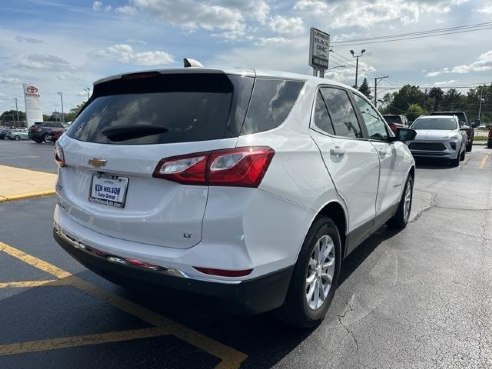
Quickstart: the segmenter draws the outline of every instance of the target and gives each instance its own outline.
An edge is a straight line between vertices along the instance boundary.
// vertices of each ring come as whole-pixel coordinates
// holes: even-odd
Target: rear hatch
[[[146,244],[182,248],[192,247],[201,241],[202,223],[208,195],[208,186],[191,186],[153,177],[153,172],[161,159],[213,150],[235,148],[254,82],[253,76],[237,75],[208,70],[200,71],[183,70],[171,72],[148,72],[125,75],[97,83],[90,101],[59,142],[63,150],[66,166],[60,168],[58,192],[61,206],[74,221],[97,232],[114,237]]]

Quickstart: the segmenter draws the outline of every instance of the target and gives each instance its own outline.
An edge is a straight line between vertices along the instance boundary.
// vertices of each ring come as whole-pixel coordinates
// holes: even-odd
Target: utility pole
[[[482,87],[480,87],[480,91],[479,106],[478,119],[481,124],[481,107],[483,99],[482,96]]]
[[[56,93],[60,96],[61,102],[61,110],[62,117],[61,119],[63,124],[64,122],[64,117],[63,100],[63,94],[62,92],[58,92]]]
[[[353,50],[350,50],[351,55],[356,58],[356,65],[355,82],[355,88],[358,88],[358,65],[359,57],[361,57],[364,53],[367,50],[363,49],[362,49],[361,53],[358,55],[357,56]]]
[[[377,86],[378,84],[382,79],[389,78],[389,76],[381,76],[383,77],[378,77],[374,78],[374,104],[377,109]]]
[[[15,102],[16,109],[17,119],[17,125],[19,121],[18,101],[18,98],[16,97],[13,98],[13,99]]]

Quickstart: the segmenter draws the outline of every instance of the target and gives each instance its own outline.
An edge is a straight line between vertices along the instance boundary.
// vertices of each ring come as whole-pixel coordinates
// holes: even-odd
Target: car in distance
[[[433,116],[421,116],[414,121],[411,128],[417,132],[416,138],[408,144],[413,157],[422,158],[439,158],[449,160],[452,166],[458,166],[460,161],[465,159],[466,132],[466,128],[460,128],[459,122],[456,116]]]
[[[407,128],[408,126],[408,120],[404,115],[388,114],[384,114],[383,117],[388,124],[392,131],[395,132],[399,128]]]
[[[28,133],[26,129],[22,128],[17,128],[15,129],[11,129],[8,133],[7,131],[6,137],[10,139],[11,140],[17,140],[15,141],[23,140],[27,140],[28,138]]]
[[[488,134],[487,146],[488,148],[492,148],[492,125],[491,127]]]
[[[43,121],[44,122],[35,122],[29,129],[29,138],[37,143],[46,142],[50,142],[51,138],[50,134],[53,129],[58,128],[65,128],[61,122]]]
[[[300,327],[313,327],[323,319],[334,295],[344,258],[369,235],[386,223],[393,227],[405,228],[410,216],[415,171],[413,157],[404,142],[416,136],[412,129],[400,129],[395,136],[372,104],[357,90],[336,82],[309,76],[269,71],[186,68],[116,75],[96,82],[91,99],[68,130],[55,144],[55,158],[59,166],[53,235],[56,241],[70,254],[84,265],[107,279],[123,285],[160,286],[163,290],[174,289],[212,299],[217,306],[242,313],[259,313],[276,309],[283,320]]]
[[[0,128],[0,139],[6,139],[8,136],[8,132],[11,131],[7,128],[2,128],[4,127]]]
[[[453,115],[457,117],[461,128],[466,132],[466,151],[471,153],[475,134],[474,128],[478,127],[480,123],[478,122],[473,123],[469,123],[468,119],[464,111],[435,111],[430,113],[430,115],[444,115],[451,116]]]

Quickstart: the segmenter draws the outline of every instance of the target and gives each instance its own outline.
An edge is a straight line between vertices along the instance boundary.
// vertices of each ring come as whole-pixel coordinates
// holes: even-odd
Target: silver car
[[[461,130],[457,116],[435,116],[422,116],[416,119],[410,127],[418,132],[415,140],[409,143],[409,148],[412,154],[416,158],[439,158],[448,159],[452,166],[458,166],[460,161],[465,160],[466,132]]]

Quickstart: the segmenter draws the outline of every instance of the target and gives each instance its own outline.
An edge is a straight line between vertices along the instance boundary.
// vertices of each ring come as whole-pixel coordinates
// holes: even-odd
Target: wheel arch
[[[324,206],[318,213],[313,222],[317,219],[322,216],[326,216],[332,219],[335,223],[339,231],[340,236],[341,240],[342,252],[342,259],[345,258],[346,252],[346,237],[348,226],[348,221],[346,212],[342,205],[339,202],[333,201]]]

